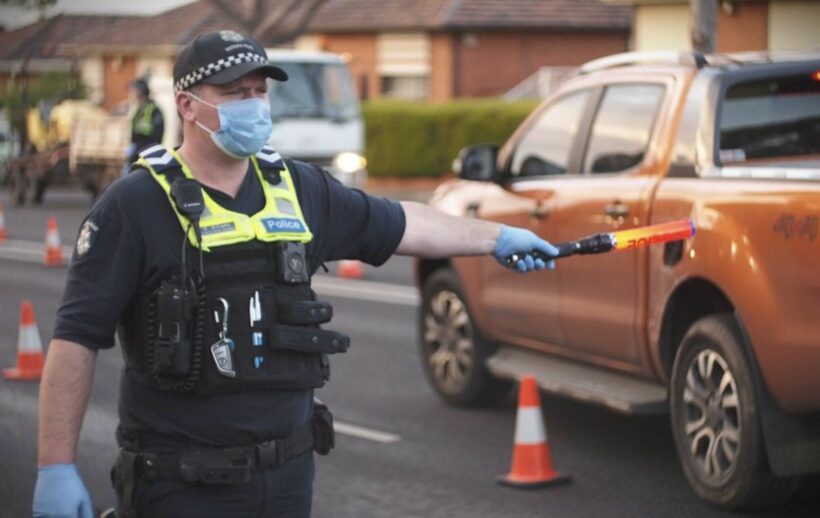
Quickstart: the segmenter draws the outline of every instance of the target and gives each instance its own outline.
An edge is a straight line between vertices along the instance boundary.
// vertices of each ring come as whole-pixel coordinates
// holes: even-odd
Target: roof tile
[[[428,30],[486,28],[578,28],[628,30],[631,25],[632,8],[605,4],[599,0],[355,0],[331,0],[318,13],[309,26],[311,32],[401,30]]]
[[[34,23],[12,31],[0,33],[0,60],[30,59],[46,59],[60,57],[59,48],[62,44],[69,44],[77,42],[87,35],[92,34],[99,34],[126,17],[112,16],[82,15],[59,15],[52,18]]]
[[[475,27],[492,28],[525,27],[529,28],[544,27],[599,28],[628,29],[631,25],[632,9],[628,7],[606,5],[597,0],[460,0],[444,24],[449,27]]]
[[[632,11],[630,7],[605,4],[598,0],[329,0],[317,13],[306,30],[315,33],[441,30],[494,29],[535,29],[540,28],[629,30]],[[61,15],[9,32],[0,32],[0,60],[57,57],[62,54],[61,45],[83,45],[147,47],[184,45],[198,33],[221,29],[243,30],[239,24],[208,0],[199,0],[154,16],[141,17],[119,16]],[[287,19],[280,29],[285,31],[291,28]],[[265,0],[271,8],[278,0]]]

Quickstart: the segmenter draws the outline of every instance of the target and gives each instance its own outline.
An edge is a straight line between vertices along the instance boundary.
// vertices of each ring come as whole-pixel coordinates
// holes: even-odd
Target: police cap
[[[150,91],[148,83],[146,80],[147,79],[139,78],[130,83],[130,86],[135,90],[139,92],[146,97],[150,95]]]
[[[200,83],[216,85],[227,84],[251,72],[258,71],[270,78],[284,82],[288,77],[284,70],[271,64],[263,47],[254,39],[231,30],[222,30],[199,35],[182,49],[177,57],[174,67],[174,91],[186,90]]]

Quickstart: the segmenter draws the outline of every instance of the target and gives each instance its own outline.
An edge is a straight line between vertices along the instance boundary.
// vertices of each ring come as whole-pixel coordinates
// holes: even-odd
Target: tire
[[[475,328],[456,275],[451,269],[446,268],[435,271],[427,278],[422,287],[422,302],[418,319],[420,351],[423,368],[429,383],[440,397],[449,404],[462,407],[486,406],[496,403],[509,393],[512,383],[492,377],[486,367],[486,360],[495,350],[494,345],[483,338]]]
[[[679,460],[688,483],[699,496],[713,505],[728,509],[746,509],[779,505],[785,502],[796,490],[797,478],[776,478],[768,468],[755,387],[738,324],[733,315],[712,315],[696,321],[685,335],[675,357],[670,385],[670,410],[673,435]]]

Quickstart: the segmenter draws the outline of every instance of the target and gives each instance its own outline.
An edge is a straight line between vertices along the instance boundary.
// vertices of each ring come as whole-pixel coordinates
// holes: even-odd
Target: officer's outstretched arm
[[[507,266],[507,258],[514,253],[520,254],[522,259],[515,264],[516,269],[523,272],[546,268],[554,269],[554,261],[544,261],[529,254],[535,250],[548,257],[557,255],[558,251],[555,247],[528,230],[502,225],[492,222],[448,215],[421,203],[401,201],[406,220],[405,233],[395,253],[401,255],[410,255],[429,258],[493,254],[500,264]]]
[[[40,391],[39,409],[38,460],[39,471],[34,495],[33,516],[63,516],[92,517],[91,501],[74,465],[74,461],[81,426],[86,409],[93,378],[96,352],[73,342],[55,339],[49,345]]]

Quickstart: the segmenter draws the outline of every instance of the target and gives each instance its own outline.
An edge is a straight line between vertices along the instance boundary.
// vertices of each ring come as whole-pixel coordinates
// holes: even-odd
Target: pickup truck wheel
[[[449,269],[441,269],[430,275],[423,285],[419,322],[419,332],[422,362],[427,379],[440,397],[448,403],[458,406],[479,406],[492,404],[503,398],[510,391],[511,383],[494,378],[486,368],[485,361],[494,349],[493,345],[482,337],[474,327],[455,273]]]
[[[751,508],[775,505],[785,502],[797,487],[794,478],[778,478],[771,474],[768,467],[751,371],[745,356],[740,332],[733,315],[715,315],[699,319],[687,332],[676,355],[672,373],[670,395],[672,430],[679,459],[687,481],[697,494],[712,504],[729,509]]]

